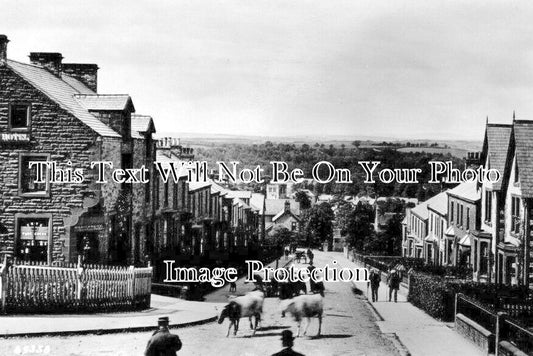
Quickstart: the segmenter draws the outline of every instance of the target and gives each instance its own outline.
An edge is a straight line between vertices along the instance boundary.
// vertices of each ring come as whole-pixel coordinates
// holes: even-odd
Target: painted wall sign
[[[30,135],[27,133],[1,133],[0,136],[0,142],[29,142],[30,140]]]

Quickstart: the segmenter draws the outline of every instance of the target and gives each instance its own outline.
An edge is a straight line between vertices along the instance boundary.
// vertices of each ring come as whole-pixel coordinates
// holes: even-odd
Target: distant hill
[[[244,136],[220,134],[185,133],[169,132],[163,132],[156,135],[158,137],[179,137],[183,145],[194,147],[216,147],[222,144],[261,144],[269,141],[275,143],[285,143],[299,145],[305,144],[312,145],[316,143],[323,144],[326,146],[332,145],[336,147],[350,147],[355,140],[360,141],[361,147],[374,147],[379,148],[380,143],[385,142],[396,144],[401,147],[399,150],[405,152],[419,152],[424,151],[430,153],[450,153],[457,157],[465,157],[467,152],[481,150],[482,141],[457,140],[413,139],[399,139],[388,137],[366,136],[329,136],[325,135],[309,136]],[[437,143],[439,147],[411,147],[421,143]],[[409,144],[410,147],[404,147]]]

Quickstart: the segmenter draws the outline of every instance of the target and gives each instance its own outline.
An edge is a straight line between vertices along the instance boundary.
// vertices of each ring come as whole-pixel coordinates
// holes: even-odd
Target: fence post
[[[506,313],[504,312],[497,312],[496,318],[495,347],[495,356],[499,356],[499,344],[501,340],[501,335],[500,335],[503,324],[505,319]]]
[[[130,290],[132,301],[132,305],[135,309],[136,300],[135,289],[135,270],[133,265],[132,264],[129,268],[130,276],[131,280],[130,285]]]
[[[83,285],[82,278],[81,278],[83,273],[82,260],[82,256],[78,254],[77,273],[77,285],[76,296],[77,300],[81,303],[82,295],[82,291]]]
[[[6,313],[6,305],[7,283],[7,255],[4,255],[3,264],[1,269],[0,270],[0,295],[1,309],[1,313],[4,314]]]

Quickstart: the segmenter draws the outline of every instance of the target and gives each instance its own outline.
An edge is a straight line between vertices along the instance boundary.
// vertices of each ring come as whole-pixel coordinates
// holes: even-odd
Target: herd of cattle
[[[298,329],[297,336],[300,336],[300,328],[302,319],[306,317],[307,323],[303,335],[306,335],[310,322],[311,317],[317,317],[319,322],[318,335],[320,337],[323,311],[324,286],[322,282],[311,284],[311,294],[307,294],[307,285],[303,282],[282,282],[264,283],[260,281],[255,284],[256,288],[252,291],[242,296],[230,297],[230,301],[223,309],[218,319],[218,323],[222,324],[227,317],[230,321],[226,337],[228,337],[233,326],[235,336],[239,327],[239,322],[241,318],[248,318],[254,336],[263,312],[263,304],[265,297],[278,296],[280,300],[280,308],[283,318],[287,312],[292,316],[297,323]],[[255,320],[252,324],[252,316]]]

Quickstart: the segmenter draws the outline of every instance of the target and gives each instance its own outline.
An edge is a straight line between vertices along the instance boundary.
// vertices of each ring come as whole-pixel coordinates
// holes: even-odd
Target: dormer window
[[[24,132],[29,131],[31,123],[31,105],[26,103],[14,103],[9,105],[9,131],[20,131]]]

